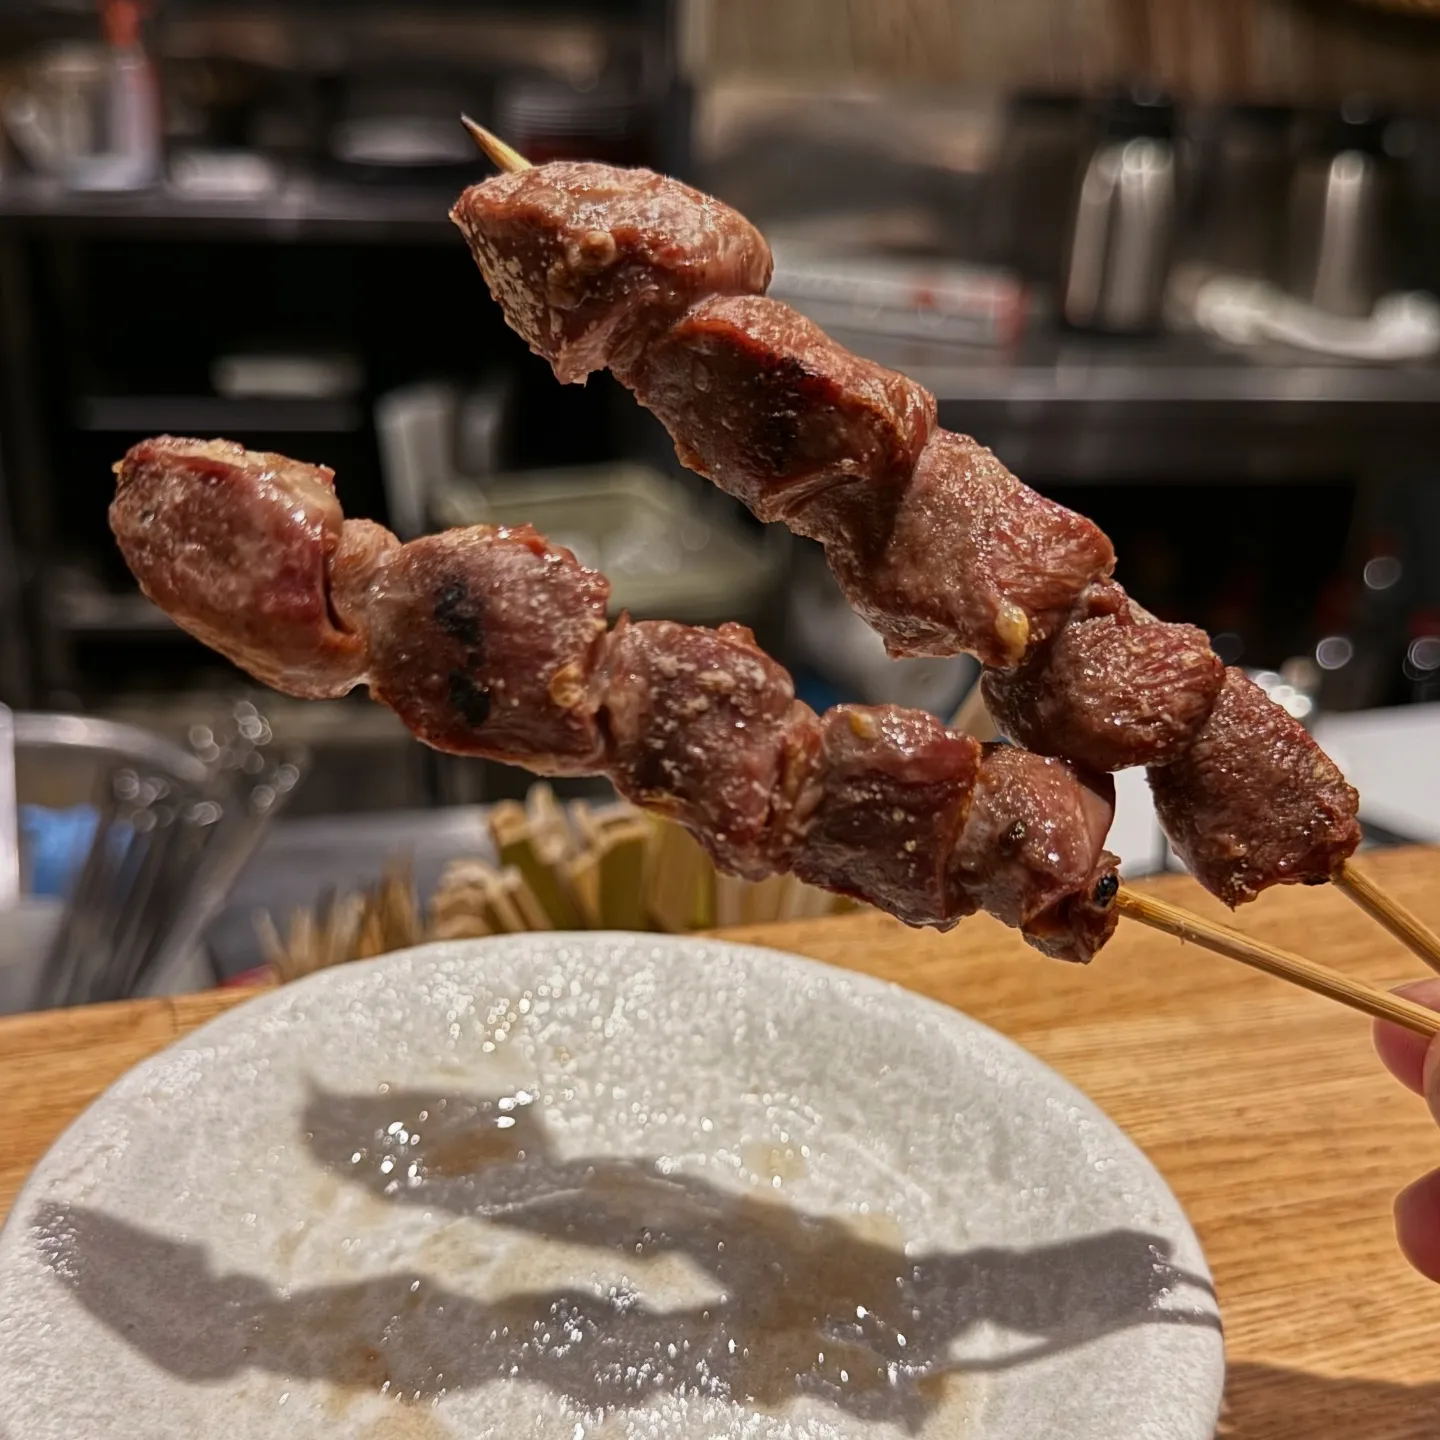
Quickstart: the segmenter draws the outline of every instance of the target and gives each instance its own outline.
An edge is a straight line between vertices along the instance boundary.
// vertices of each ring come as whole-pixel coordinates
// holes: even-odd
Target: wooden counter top
[[[1366,1019],[1228,961],[1129,926],[1088,969],[1047,962],[994,922],[979,916],[947,935],[914,931],[869,914],[729,931],[726,937],[774,946],[898,982],[963,1010],[1009,1035],[1079,1085],[1146,1149],[1188,1209],[1215,1273],[1226,1326],[1231,1379],[1221,1435],[1231,1440],[1432,1440],[1440,1436],[1440,1290],[1410,1273],[1395,1248],[1390,1216],[1393,1192],[1440,1161],[1440,1135],[1420,1102],[1389,1079],[1373,1056]],[[67,1122],[128,1067],[243,998],[245,992],[215,993],[0,1019],[0,1215],[8,1208],[29,1169]],[[1326,888],[1273,891],[1235,917],[1243,928],[1380,985],[1422,977],[1424,967],[1338,893]],[[1440,926],[1440,852],[1402,849],[1365,857],[1364,867],[1431,923]],[[1158,894],[1219,916],[1225,913],[1185,876],[1148,882]]]

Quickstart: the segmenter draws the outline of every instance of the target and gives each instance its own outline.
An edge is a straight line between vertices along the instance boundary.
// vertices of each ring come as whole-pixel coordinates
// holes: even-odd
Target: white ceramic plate
[[[1221,1338],[1200,1249],[1174,1198],[1138,1150],[1080,1094],[1011,1043],[957,1013],[891,987],[774,952],[646,935],[533,936],[435,946],[325,972],[229,1012],[124,1077],[69,1129],[35,1171],[0,1238],[0,1431],[10,1440],[349,1437],[353,1440],[592,1440],[964,1437],[975,1440],[1209,1440],[1224,1373]]]

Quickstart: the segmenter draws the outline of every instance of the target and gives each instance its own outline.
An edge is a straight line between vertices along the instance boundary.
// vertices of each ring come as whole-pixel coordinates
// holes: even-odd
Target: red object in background
[[[1408,639],[1413,640],[1440,636],[1440,610],[1433,608],[1421,608],[1410,615],[1408,623]]]
[[[644,145],[636,138],[609,139],[581,136],[522,136],[515,148],[520,149],[533,164],[539,165],[562,160],[603,162],[626,167],[643,165],[647,157]]]
[[[1318,636],[1344,633],[1349,628],[1356,604],[1356,586],[1354,581],[1344,576],[1335,576],[1324,586],[1318,598],[1315,611],[1314,627]]]
[[[625,166],[646,164],[648,106],[639,93],[600,86],[584,91],[559,80],[528,78],[512,82],[500,93],[497,109],[497,124],[508,142],[535,165],[557,160],[599,161]]]
[[[1262,588],[1260,575],[1252,568],[1247,567],[1232,572],[1212,600],[1210,607],[1210,629],[1212,633],[1231,632],[1244,635],[1259,612],[1259,601]]]
[[[243,988],[263,986],[271,983],[275,977],[270,966],[266,965],[223,978],[219,983],[219,988]]]
[[[130,49],[138,47],[141,42],[141,29],[148,7],[137,0],[102,0],[101,9],[102,27],[107,43],[116,49]]]

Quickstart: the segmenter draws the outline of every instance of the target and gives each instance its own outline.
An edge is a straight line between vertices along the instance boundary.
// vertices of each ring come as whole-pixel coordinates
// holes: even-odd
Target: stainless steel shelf
[[[347,399],[273,398],[228,398],[220,396],[99,395],[82,397],[75,406],[76,427],[87,432],[199,433],[237,432],[344,433],[360,429],[364,421],[360,405]]]
[[[948,344],[836,330],[845,344],[922,382],[943,401],[1055,405],[1168,404],[1258,406],[1355,404],[1392,406],[1440,403],[1440,364],[1386,365],[1333,360],[1279,348],[1249,353],[1226,350],[1197,335],[1164,334],[1148,340],[1092,338],[1037,330],[1013,350]]]
[[[75,635],[184,637],[184,633],[167,615],[141,594],[114,594],[102,591],[62,590],[57,597],[56,620],[62,630]]]
[[[882,363],[904,371],[936,393],[943,425],[976,436],[1025,479],[1121,482],[1306,480],[1430,466],[1440,478],[1440,365],[1391,366],[1336,363],[1287,351],[1250,355],[1227,352],[1197,336],[1166,335],[1149,341],[1115,341],[1039,333],[1011,352],[846,333],[843,342]]]
[[[293,177],[275,191],[253,197],[208,198],[163,185],[150,190],[113,195],[76,194],[53,181],[22,175],[0,181],[0,222],[22,229],[103,234],[107,239],[170,232],[189,238],[204,236],[282,240],[334,238],[359,241],[462,242],[447,215],[458,188],[350,184],[305,176]],[[483,178],[484,168],[477,162],[475,179]]]

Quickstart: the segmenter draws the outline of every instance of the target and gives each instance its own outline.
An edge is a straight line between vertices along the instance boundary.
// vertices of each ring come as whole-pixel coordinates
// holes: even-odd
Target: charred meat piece
[[[1233,908],[1253,898],[1272,884],[1327,882],[1359,845],[1358,795],[1298,721],[1273,702],[1239,668],[1230,667],[1212,713],[1187,753],[1174,764],[1148,772],[1159,819],[1178,855],[1206,888]]]
[[[806,754],[806,774],[785,824],[795,837],[791,867],[802,880],[859,897],[879,892],[903,897],[893,912],[908,924],[948,928],[976,908],[967,895],[951,895],[949,860],[965,821],[981,757],[981,744],[969,735],[949,730],[927,713],[884,707],[838,706],[819,718],[807,711],[795,721],[797,727],[815,731],[813,742],[796,747]]]
[[[665,621],[631,623],[623,620],[609,641],[604,688],[609,772],[618,792],[635,803],[664,813],[686,825],[726,871],[757,880],[775,872],[769,826],[784,755],[785,727],[795,701],[790,675],[755,645],[753,635],[743,626],[727,624],[714,631]]]
[[[594,660],[607,628],[608,583],[560,547],[551,547],[529,526],[508,530],[477,526],[424,537],[392,550],[368,588],[367,626],[371,691],[432,747],[452,753],[489,756],[547,774],[594,773],[602,763],[603,743],[591,681]]]
[[[907,378],[847,351],[790,306],[759,296],[729,296],[700,301],[616,374],[667,426],[682,462],[743,502],[763,521],[785,520],[795,531],[824,540],[833,528],[834,487],[853,482],[866,492],[897,494],[905,487],[935,422],[935,398]]]
[[[115,467],[118,484],[108,517],[124,557],[146,595],[185,630],[267,684],[305,698],[334,698],[345,694],[365,680],[364,644],[332,614],[327,597],[327,564],[340,544],[342,513],[334,492],[333,471],[276,455],[247,451],[232,442],[179,439],[166,436],[139,443]]]
[[[771,251],[759,232],[737,212],[675,180],[646,171],[599,164],[558,162],[490,179],[465,191],[451,211],[508,322],[537,354],[549,361],[561,382],[574,382],[623,358],[697,299],[715,295],[764,293],[772,273]]]
[[[1133,604],[1114,581],[1092,585],[1075,618],[1011,670],[987,669],[982,682],[986,706],[1005,735],[1040,754],[1064,756],[1097,770],[1112,771],[1143,765],[1165,765],[1182,757],[1210,713],[1224,680],[1224,667],[1203,631],[1194,626],[1161,622]]]
[[[827,558],[851,605],[884,639],[891,654],[899,656],[973,654],[989,665],[1014,665],[1034,645],[1063,626],[1085,585],[1110,572],[1116,558],[1109,540],[1091,521],[1046,499],[1017,480],[990,452],[968,437],[937,431],[922,452],[908,487],[887,495],[836,495],[836,521],[824,536]]]
[[[1055,957],[1087,962],[1113,932],[1117,917],[1110,903],[1118,887],[1117,859],[1102,848],[1114,813],[1114,784],[1107,775],[1087,776],[1059,760],[1038,756],[1008,744],[986,746],[967,820],[950,861],[951,885],[968,896],[972,905],[1021,930],[1031,942]]]

